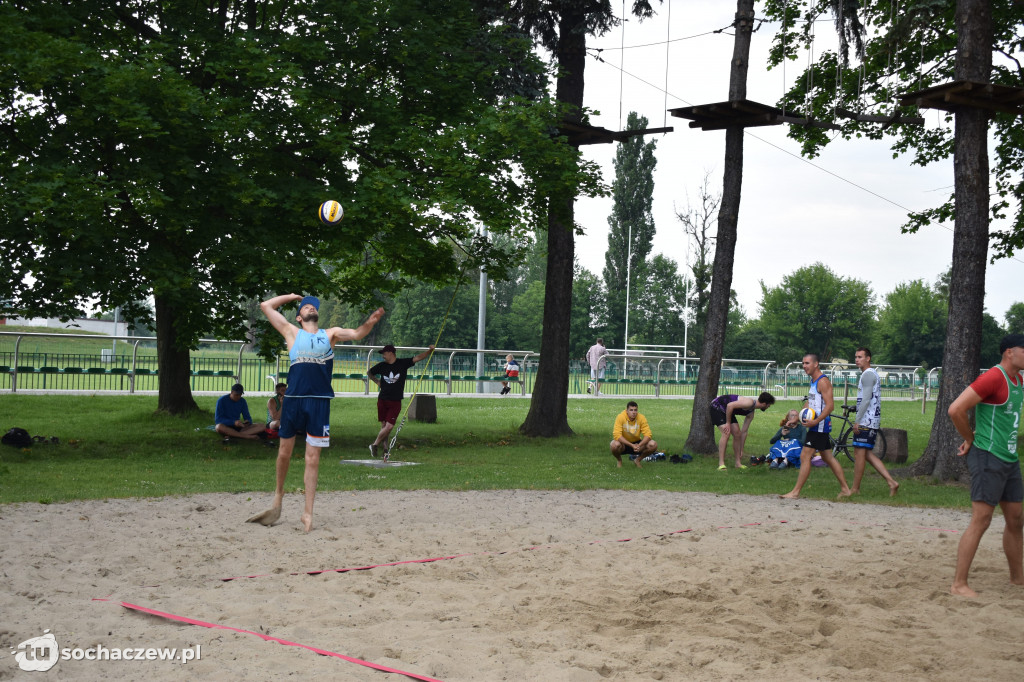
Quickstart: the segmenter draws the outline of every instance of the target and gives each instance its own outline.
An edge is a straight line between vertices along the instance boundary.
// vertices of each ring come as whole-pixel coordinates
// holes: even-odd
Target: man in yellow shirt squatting
[[[652,438],[652,432],[645,417],[638,412],[638,404],[634,401],[629,401],[625,410],[617,416],[613,430],[613,439],[610,443],[611,454],[617,459],[617,467],[622,468],[622,455],[636,454],[634,461],[637,467],[641,469],[641,460],[657,451],[657,443]]]

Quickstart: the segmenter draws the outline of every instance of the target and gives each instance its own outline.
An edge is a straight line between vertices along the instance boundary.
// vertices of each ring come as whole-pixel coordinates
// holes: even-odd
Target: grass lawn
[[[775,471],[764,466],[717,472],[717,458],[698,457],[690,464],[650,463],[639,469],[631,465],[618,469],[607,448],[614,418],[625,406],[626,399],[569,399],[568,420],[576,435],[553,439],[530,439],[517,433],[529,406],[528,400],[512,398],[461,398],[438,396],[438,423],[408,422],[402,431],[394,459],[418,462],[419,466],[376,468],[340,464],[340,459],[368,459],[367,447],[378,431],[375,399],[339,398],[332,403],[332,446],[322,454],[319,490],[386,490],[601,489],[695,491],[773,495],[789,491],[797,475],[795,470]],[[272,492],[276,449],[254,441],[223,445],[219,436],[209,430],[216,397],[196,396],[204,412],[185,419],[154,414],[155,396],[4,395],[2,432],[16,425],[35,435],[58,436],[61,444],[41,444],[22,450],[0,445],[0,502],[52,502],[113,497],[156,496],[219,492]],[[884,481],[870,469],[857,501],[901,505],[969,508],[968,492],[962,486],[937,484],[929,479],[903,480],[899,496],[891,501]],[[682,454],[691,416],[691,400],[639,400],[663,452]],[[886,402],[883,406],[883,425],[908,430],[911,462],[919,456],[926,443],[934,411],[933,402],[922,416],[920,402]],[[767,453],[768,442],[789,405],[784,401],[753,419],[746,455]],[[827,469],[814,469],[804,492],[805,497],[833,499],[839,487]],[[287,491],[301,489],[303,464],[299,457],[290,468]],[[253,395],[248,400],[254,419],[263,419],[266,398]],[[852,480],[852,463],[843,459],[847,480]]]

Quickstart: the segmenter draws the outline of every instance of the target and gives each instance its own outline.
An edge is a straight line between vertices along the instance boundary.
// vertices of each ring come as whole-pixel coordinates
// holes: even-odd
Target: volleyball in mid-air
[[[343,208],[339,202],[332,200],[328,200],[321,204],[319,210],[319,219],[325,224],[332,225],[340,222],[344,214]]]
[[[811,421],[815,419],[817,415],[814,409],[808,407],[803,409],[800,413],[799,417],[802,422],[806,422]]]

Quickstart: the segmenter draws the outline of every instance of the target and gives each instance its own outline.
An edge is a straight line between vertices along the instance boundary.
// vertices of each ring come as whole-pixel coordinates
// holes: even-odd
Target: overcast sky
[[[914,235],[903,235],[898,228],[906,222],[907,211],[937,206],[953,191],[952,161],[925,167],[913,166],[904,158],[893,159],[889,141],[836,140],[811,162],[800,157],[798,144],[786,137],[787,125],[747,128],[744,147],[744,170],[733,286],[748,317],[758,317],[762,281],[771,288],[796,269],[821,261],[839,275],[868,281],[880,303],[897,284],[921,278],[931,283],[951,265],[953,224],[931,226]],[[727,100],[733,39],[732,31],[681,40],[731,25],[736,5],[730,0],[675,0],[670,8],[657,4],[659,15],[640,24],[635,18],[601,38],[588,38],[588,47],[603,48],[601,60],[587,58],[585,105],[601,113],[591,117],[591,124],[614,130],[623,129],[629,110],[648,117],[650,127],[675,126],[675,132],[645,138],[657,141],[653,214],[657,230],[652,249],[684,265],[687,259],[685,234],[674,212],[697,202],[697,191],[705,174],[710,171],[713,194],[721,193],[725,132],[689,129],[688,120],[665,115],[666,109]],[[576,217],[587,233],[577,239],[577,255],[582,266],[599,275],[604,267],[611,199],[583,200],[578,201]],[[1001,322],[1010,304],[1024,300],[1024,259],[1020,255],[988,265],[986,281],[986,309]],[[766,71],[766,56],[775,27],[766,23],[753,36],[747,90],[749,99],[774,106],[785,90],[782,71]],[[614,181],[614,145],[583,146],[586,157],[603,165],[607,183]],[[815,54],[834,43],[832,23],[818,22]],[[798,65],[788,65],[784,82],[788,88],[808,61],[805,53]],[[926,126],[945,125],[935,110],[924,110]]]

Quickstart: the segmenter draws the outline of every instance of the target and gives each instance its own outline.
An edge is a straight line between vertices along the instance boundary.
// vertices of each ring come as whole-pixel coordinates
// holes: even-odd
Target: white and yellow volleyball
[[[319,219],[325,224],[331,225],[336,224],[342,220],[344,213],[342,206],[339,202],[333,200],[329,200],[322,203],[319,208]]]

